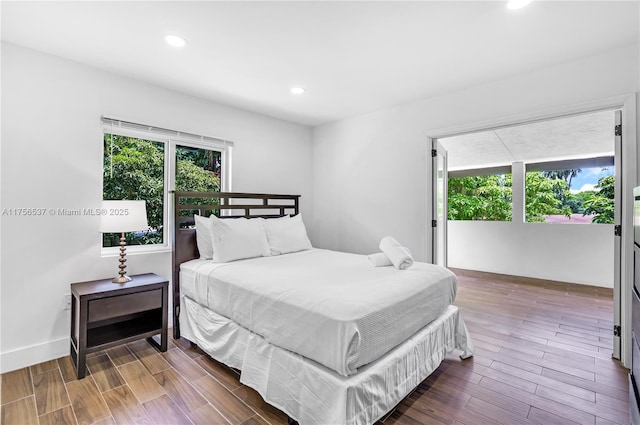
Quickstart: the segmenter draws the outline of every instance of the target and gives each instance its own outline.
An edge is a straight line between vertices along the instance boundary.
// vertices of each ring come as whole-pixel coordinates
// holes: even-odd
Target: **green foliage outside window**
[[[130,233],[126,234],[127,243],[136,245],[162,243],[163,239],[164,168],[164,143],[116,135],[104,134],[103,180],[103,200],[146,200],[146,206],[148,223],[150,227],[147,231]],[[103,234],[103,247],[117,246],[119,241],[119,234]]]
[[[165,143],[109,134],[104,134],[103,182],[103,199],[108,200],[114,199],[145,200],[149,227],[147,231],[135,232],[126,234],[127,244],[159,244],[163,242],[164,197],[165,191],[164,183],[165,165]],[[220,153],[212,150],[178,146],[176,150],[176,170],[175,181],[177,190],[202,191],[220,191]],[[103,247],[117,246],[119,242],[119,234],[103,234]]]
[[[555,172],[527,172],[525,179],[525,217],[527,222],[545,222],[545,216],[562,214],[569,218],[572,214],[595,215],[591,223],[613,223],[614,207],[614,192],[615,176],[600,177],[594,191],[585,191],[573,194],[569,190],[569,181],[581,170],[560,170]],[[448,220],[512,221],[512,179],[510,174],[504,175],[477,176],[448,179]]]
[[[448,220],[455,220],[511,221],[512,182],[510,173],[503,175],[475,176],[448,179]]]
[[[525,216],[526,222],[545,222],[545,215],[556,215],[561,214],[571,218],[571,209],[563,204],[562,200],[570,196],[569,185],[564,179],[545,177],[542,172],[528,172],[525,176]]]
[[[448,219],[455,220],[512,221],[512,178],[510,174],[500,175],[478,176],[458,178],[449,178],[448,183]],[[562,202],[557,198],[556,193],[568,192],[568,185],[564,180],[548,178],[543,176],[541,172],[526,173],[525,209],[526,221],[531,222],[544,222],[544,215],[561,214],[570,215],[570,209],[562,206]]]
[[[615,193],[614,189],[615,185],[615,176],[607,176],[599,179],[598,183],[595,187],[600,191],[592,191],[590,196],[584,200],[584,214],[595,214],[595,216],[591,223],[614,224],[614,201]]]

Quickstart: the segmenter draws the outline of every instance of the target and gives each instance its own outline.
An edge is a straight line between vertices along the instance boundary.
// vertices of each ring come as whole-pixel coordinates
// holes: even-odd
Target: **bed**
[[[282,231],[302,223],[299,213],[299,195],[277,195],[242,193],[174,192],[173,284],[174,338],[184,338],[196,344],[213,358],[241,371],[240,381],[258,391],[264,399],[301,424],[371,424],[385,415],[436,369],[447,354],[455,349],[461,350],[461,358],[473,355],[473,345],[459,310],[452,304],[456,293],[456,276],[445,268],[417,262],[407,270],[370,266],[365,256],[319,249],[309,246],[288,253],[278,241]],[[230,261],[203,259],[197,244],[203,245],[193,225],[203,226],[202,217],[212,213],[221,218],[242,218],[236,222],[211,219],[215,225],[263,226],[268,247],[257,249],[268,253]],[[224,250],[218,244],[218,255],[224,256]],[[261,240],[251,246],[261,247]]]

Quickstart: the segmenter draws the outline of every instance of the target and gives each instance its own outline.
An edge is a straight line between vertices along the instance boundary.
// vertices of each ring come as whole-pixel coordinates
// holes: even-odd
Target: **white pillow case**
[[[264,220],[264,226],[270,249],[271,255],[277,255],[305,250],[312,249],[301,214],[292,217],[286,216],[281,218]]]
[[[209,260],[213,258],[213,251],[211,231],[211,222],[209,218],[203,217],[199,215],[194,215],[196,231],[196,242],[198,250],[200,254],[200,258]]]
[[[213,262],[227,262],[236,260],[270,255],[270,251],[263,224],[264,219],[248,219],[244,218],[232,219],[220,219],[213,215],[210,217],[211,223],[211,231],[213,250]]]

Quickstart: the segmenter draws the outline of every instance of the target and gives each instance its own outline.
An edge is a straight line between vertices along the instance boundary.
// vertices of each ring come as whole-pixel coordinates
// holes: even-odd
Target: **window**
[[[610,224],[614,222],[614,187],[615,181],[614,156],[603,156],[603,157],[532,164],[527,165],[527,171],[525,179],[525,209],[527,222],[578,224],[587,224],[591,223]]]
[[[178,145],[175,150],[176,173],[175,184],[176,190],[187,191],[220,191],[221,163],[221,151]]]
[[[165,169],[165,143],[109,133],[104,133],[103,178],[103,200],[145,200],[146,204],[149,229],[126,234],[127,245],[136,245],[164,244],[164,230]],[[103,247],[114,247],[119,245],[120,234],[103,234]]]
[[[176,173],[175,184],[176,190],[183,191],[209,192],[216,191],[220,191],[221,185],[221,151],[177,145],[175,155]],[[214,200],[199,198],[182,198],[182,202],[193,205],[214,204],[219,204],[219,199]],[[181,215],[187,216],[195,214],[201,214],[196,210],[190,211],[182,210]],[[205,215],[215,214],[219,216],[220,210],[211,211],[207,210],[202,212]]]
[[[232,143],[223,140],[125,122],[113,119],[103,118],[104,127],[103,148],[103,199],[146,200],[149,229],[126,234],[127,244],[134,249],[166,249],[169,245],[167,230],[171,213],[169,208],[171,188],[188,191],[212,191],[231,190],[228,175]],[[119,234],[103,234],[102,248],[109,250],[119,246]]]
[[[459,177],[450,177],[456,172],[450,172],[448,182],[448,220],[512,221],[512,182],[511,173],[480,175],[468,175],[467,171],[461,174],[467,174]],[[472,170],[477,174],[482,170]]]

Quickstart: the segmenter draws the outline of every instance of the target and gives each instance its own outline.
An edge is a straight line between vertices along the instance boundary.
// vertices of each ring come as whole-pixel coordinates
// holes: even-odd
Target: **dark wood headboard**
[[[299,212],[299,195],[262,194],[229,192],[196,192],[172,191],[174,197],[172,262],[173,284],[173,306],[174,316],[173,329],[174,339],[180,338],[179,314],[180,310],[180,286],[179,275],[180,265],[185,262],[199,257],[197,247],[194,215],[208,216],[214,214],[222,218],[237,218],[241,217],[252,218],[275,218],[284,216],[288,214],[296,216]]]

